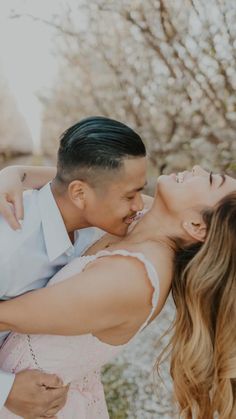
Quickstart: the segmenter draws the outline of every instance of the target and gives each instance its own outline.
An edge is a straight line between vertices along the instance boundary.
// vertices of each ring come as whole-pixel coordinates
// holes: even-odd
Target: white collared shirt
[[[75,231],[74,241],[74,245],[72,244],[63,221],[61,214],[51,191],[50,184],[48,184],[40,190],[28,191],[24,193],[24,219],[21,230],[13,231],[0,215],[0,299],[5,300],[19,295],[28,291],[44,287],[52,276],[75,257],[81,255],[89,246],[98,234],[98,229],[93,227]],[[0,409],[4,404],[13,384],[15,375],[0,370]],[[0,333],[0,345],[1,345],[9,332]]]

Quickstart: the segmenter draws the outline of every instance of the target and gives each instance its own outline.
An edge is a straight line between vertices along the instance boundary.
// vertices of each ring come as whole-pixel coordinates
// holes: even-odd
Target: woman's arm
[[[2,170],[8,170],[12,169],[16,174],[18,174],[21,180],[24,189],[39,189],[54,178],[56,175],[56,167],[29,166],[11,166],[4,169]]]
[[[23,166],[8,166],[0,171],[0,213],[6,220],[13,229],[19,229],[20,225],[19,220],[23,219],[24,215],[23,206],[23,193],[24,189],[29,189],[40,188],[55,177],[56,173],[56,167],[45,167]]]
[[[124,324],[129,320],[137,317],[144,309],[144,318],[149,313],[152,290],[151,285],[146,280],[146,272],[141,262],[120,256],[104,257],[94,262],[83,272],[53,286],[32,292],[0,304],[0,330],[11,330],[21,333],[44,334],[75,335],[90,333],[94,334]]]

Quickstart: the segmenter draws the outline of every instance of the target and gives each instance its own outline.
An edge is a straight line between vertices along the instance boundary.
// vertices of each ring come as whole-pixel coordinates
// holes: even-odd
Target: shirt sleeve
[[[0,370],[0,409],[3,407],[10,392],[15,378],[15,375],[11,373],[10,373]]]

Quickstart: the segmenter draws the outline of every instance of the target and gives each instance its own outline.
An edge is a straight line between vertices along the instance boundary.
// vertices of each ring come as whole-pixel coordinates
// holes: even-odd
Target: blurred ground
[[[111,419],[172,419],[176,418],[175,407],[173,401],[171,381],[169,373],[169,366],[168,362],[163,363],[160,371],[161,379],[157,374],[154,366],[157,356],[168,341],[168,335],[160,341],[160,338],[169,327],[174,314],[172,299],[170,297],[162,312],[151,325],[146,328],[132,343],[132,344],[115,359],[113,363],[105,368],[103,378],[108,406]]]

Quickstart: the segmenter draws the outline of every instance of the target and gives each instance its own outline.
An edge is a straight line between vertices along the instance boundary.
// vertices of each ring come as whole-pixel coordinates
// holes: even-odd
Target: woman
[[[236,196],[230,194],[236,190],[236,180],[227,176],[209,174],[197,165],[192,171],[168,176],[160,176],[152,208],[138,221],[130,233],[122,240],[105,234],[89,248],[85,256],[76,259],[59,272],[50,282],[47,288],[28,294],[0,305],[1,330],[13,330],[17,332],[10,335],[0,352],[0,367],[8,371],[19,371],[26,368],[37,368],[58,374],[66,382],[71,383],[67,403],[57,418],[108,418],[100,377],[100,368],[128,344],[148,324],[159,314],[167,298],[175,269],[175,257],[184,253],[178,252],[180,246],[187,249],[187,256],[206,239],[205,249],[215,246],[216,222],[221,219],[219,242],[232,236],[230,244],[235,245],[233,241],[236,207]],[[220,271],[213,271],[211,283],[213,289],[206,300],[198,298],[199,293],[205,297],[210,285],[204,283],[204,273],[208,268],[208,255],[200,251],[196,257],[198,265],[193,261],[184,272],[183,282],[179,280],[187,260],[178,257],[177,274],[174,283],[174,296],[177,308],[177,314],[172,353],[172,371],[177,397],[183,417],[202,419],[213,417],[213,411],[218,410],[223,419],[235,417],[235,370],[228,368],[223,388],[217,362],[224,356],[229,360],[236,344],[234,335],[228,353],[215,338],[221,335],[218,323],[220,309],[228,310],[228,301],[223,286],[235,291],[235,266],[227,260],[224,284],[220,284]],[[197,371],[201,366],[197,353],[203,354],[206,349],[210,359],[209,370],[204,369],[204,383]],[[224,399],[217,398],[220,390],[227,395],[231,405],[226,408]],[[0,418],[15,418],[9,411],[2,410]],[[195,268],[202,269],[200,283],[194,274]],[[232,260],[236,249],[230,247],[226,249]],[[231,286],[226,282],[232,277]],[[214,274],[218,275],[214,283]],[[184,301],[186,309],[182,307]]]

